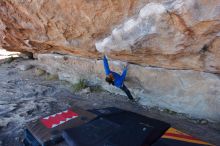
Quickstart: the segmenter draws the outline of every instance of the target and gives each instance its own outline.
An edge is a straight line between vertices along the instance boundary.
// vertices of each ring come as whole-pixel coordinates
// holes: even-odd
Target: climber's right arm
[[[111,72],[109,68],[108,60],[107,60],[106,56],[104,56],[103,61],[105,71],[106,75],[109,75]]]

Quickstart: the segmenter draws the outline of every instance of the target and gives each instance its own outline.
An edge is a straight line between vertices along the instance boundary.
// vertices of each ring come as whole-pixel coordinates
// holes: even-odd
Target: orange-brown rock
[[[138,0],[119,0],[115,1],[109,0],[96,0],[94,1],[78,0],[69,1],[69,0],[56,1],[52,0],[36,0],[30,1],[16,0],[18,1],[10,0],[4,0],[0,2],[0,32],[1,36],[0,41],[1,46],[9,50],[24,51],[29,51],[34,53],[45,52],[54,52],[78,54],[85,56],[97,57],[98,54],[94,46],[96,39],[99,39],[109,33],[112,27],[124,21],[129,16],[135,13],[136,8],[140,5]],[[89,55],[86,53],[93,52]]]
[[[189,69],[216,73],[220,73],[220,37],[220,1],[218,0],[157,0],[84,0],[25,0],[0,0],[0,46],[8,50],[25,52],[42,53],[54,52],[64,54],[70,54],[92,58],[99,58],[104,51],[112,58],[130,62],[136,64],[174,69]],[[110,43],[107,42],[106,46],[101,45],[103,50],[97,49],[95,44],[104,40],[110,37]],[[142,34],[134,38],[137,33]]]

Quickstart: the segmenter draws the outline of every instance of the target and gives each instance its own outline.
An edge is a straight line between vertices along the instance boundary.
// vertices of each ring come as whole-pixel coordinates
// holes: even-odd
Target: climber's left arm
[[[123,71],[121,75],[120,80],[121,85],[122,85],[125,79],[127,72],[128,68],[128,64],[127,64]]]

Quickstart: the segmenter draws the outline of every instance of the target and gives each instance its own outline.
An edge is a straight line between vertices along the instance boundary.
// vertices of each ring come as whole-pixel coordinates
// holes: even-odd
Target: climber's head
[[[114,85],[114,78],[112,74],[111,73],[105,78],[106,82],[108,82],[110,84]]]

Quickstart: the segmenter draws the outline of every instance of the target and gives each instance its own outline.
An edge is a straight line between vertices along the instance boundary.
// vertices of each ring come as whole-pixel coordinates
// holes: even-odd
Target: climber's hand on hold
[[[128,69],[129,63],[126,63],[125,67],[123,68]]]
[[[126,64],[124,63],[120,65],[120,69],[123,70],[127,70],[129,65],[127,62]]]

